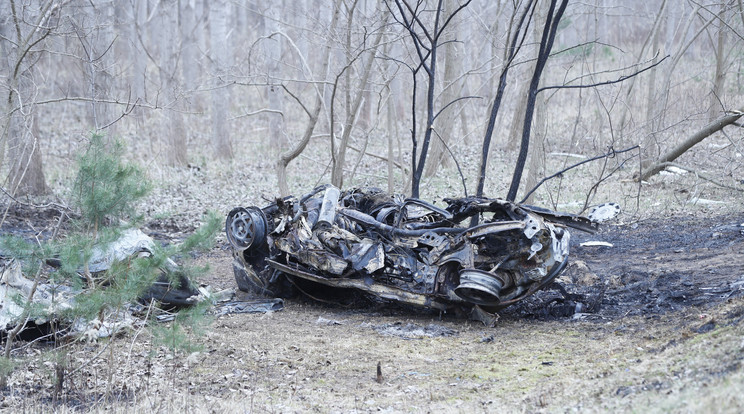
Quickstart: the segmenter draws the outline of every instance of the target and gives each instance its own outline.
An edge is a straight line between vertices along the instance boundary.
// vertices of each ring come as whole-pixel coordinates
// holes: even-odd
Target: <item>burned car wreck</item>
[[[468,310],[494,312],[518,301],[551,284],[567,265],[570,238],[569,227],[591,232],[597,231],[597,224],[584,217],[560,213],[498,199],[468,197],[443,200],[449,205],[441,208],[421,200],[389,194],[373,188],[357,188],[343,191],[326,184],[299,198],[292,196],[280,199],[265,207],[237,207],[227,215],[226,232],[233,251],[233,264],[236,281],[241,290],[268,297],[287,297],[299,292],[316,299],[337,301],[351,290],[372,297],[441,311]]]

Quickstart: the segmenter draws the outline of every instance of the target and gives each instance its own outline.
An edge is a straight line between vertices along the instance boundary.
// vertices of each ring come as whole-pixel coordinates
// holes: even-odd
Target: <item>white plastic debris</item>
[[[588,241],[580,243],[580,246],[585,247],[611,247],[615,246],[611,243],[602,241]]]
[[[681,175],[687,174],[688,171],[674,166],[667,166],[665,169],[665,171],[672,173],[672,174]]]
[[[20,318],[22,314],[24,306],[28,301],[29,295],[34,291],[32,302],[39,307],[37,315],[53,315],[71,307],[74,298],[78,292],[67,286],[40,283],[33,290],[34,282],[23,276],[20,263],[14,259],[4,264],[0,263],[0,330],[4,330],[22,322]],[[37,324],[43,324],[49,320],[44,316],[37,316],[29,320]]]
[[[108,270],[115,261],[123,261],[141,252],[152,252],[153,240],[139,229],[131,228],[122,233],[118,239],[106,246],[104,251],[97,247],[94,247],[89,264],[89,271],[92,273]]]
[[[587,217],[594,222],[599,223],[607,221],[615,217],[620,214],[621,210],[620,206],[616,203],[609,202],[611,203],[604,203],[594,207],[590,212]]]

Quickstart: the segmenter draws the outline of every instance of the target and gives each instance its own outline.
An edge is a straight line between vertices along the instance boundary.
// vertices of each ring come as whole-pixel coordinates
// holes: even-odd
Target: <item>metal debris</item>
[[[0,253],[0,333],[4,334],[19,324],[25,324],[25,330],[38,332],[38,336],[48,336],[50,323],[57,323],[58,333],[75,336],[90,340],[112,336],[123,330],[130,329],[142,321],[132,315],[137,312],[135,304],[114,310],[106,310],[101,318],[90,321],[64,319],[65,311],[73,307],[77,296],[84,292],[85,287],[79,288],[53,282],[42,277],[34,289],[34,281],[24,276],[19,262]],[[155,241],[138,229],[127,229],[115,240],[102,246],[94,247],[86,269],[96,278],[103,277],[115,262],[126,260],[133,257],[149,257],[152,253]],[[190,306],[205,298],[180,271],[176,263],[168,259],[160,270],[162,275],[138,299],[145,304],[154,299],[164,307],[175,307]],[[22,310],[28,305],[31,296],[30,306],[34,309],[33,317],[26,319]],[[46,260],[51,267],[62,266],[58,259]],[[85,270],[79,268],[78,272],[81,276]],[[171,277],[172,272],[179,276]],[[179,283],[171,283],[175,279]]]
[[[443,311],[475,309],[476,318],[491,326],[496,321],[485,317],[551,284],[567,264],[570,237],[568,227],[595,233],[598,225],[587,218],[496,199],[468,197],[443,200],[448,204],[444,209],[421,200],[391,195],[374,188],[356,188],[344,191],[326,184],[304,196],[279,199],[265,207],[237,207],[227,215],[226,232],[233,251],[233,265],[236,281],[241,290],[268,297],[288,297],[298,292],[322,301],[347,302],[353,291],[362,293],[369,297]]]
[[[273,298],[271,299],[258,299],[250,300],[232,301],[216,304],[212,313],[213,315],[218,316],[227,314],[246,313],[265,313],[283,310],[284,305],[283,300],[279,298]]]

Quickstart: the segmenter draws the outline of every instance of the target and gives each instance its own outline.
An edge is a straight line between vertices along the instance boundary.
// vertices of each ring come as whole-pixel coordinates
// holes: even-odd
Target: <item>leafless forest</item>
[[[744,376],[742,240],[744,189],[744,9],[743,0],[281,0],[0,0],[0,229],[37,234],[66,211],[78,157],[95,133],[118,139],[155,185],[142,206],[146,230],[171,242],[194,230],[206,211],[263,204],[280,196],[304,193],[324,182],[341,188],[368,186],[436,202],[443,198],[482,194],[580,215],[604,202],[618,202],[624,213],[595,237],[615,243],[614,248],[574,248],[564,282],[576,292],[607,291],[604,312],[581,320],[525,320],[532,310],[519,307],[489,330],[472,322],[386,309],[352,311],[299,301],[272,315],[223,315],[206,333],[203,350],[177,358],[139,331],[109,345],[76,343],[68,350],[70,402],[59,410],[218,411],[246,412],[471,411],[646,411],[650,406],[660,411],[741,411]],[[0,408],[43,410],[51,402],[53,371],[37,343],[13,349],[30,368],[15,371]],[[214,267],[204,283],[223,289],[235,287],[228,253],[219,247],[197,259]],[[439,323],[455,334],[390,339],[379,330]],[[374,367],[382,361],[383,374],[374,378]]]
[[[152,166],[192,167],[227,163],[238,172],[259,163],[268,167],[259,180],[268,181],[283,194],[317,182],[332,182],[340,186],[369,184],[409,194],[413,175],[452,192],[475,192],[491,109],[505,71],[502,103],[496,114],[484,179],[487,194],[503,197],[511,178],[523,131],[527,98],[550,1],[530,10],[524,23],[519,25],[526,3],[506,1],[435,2],[353,1],[312,2],[158,1],[53,1],[9,0],[2,4],[3,102],[0,148],[4,196],[45,193],[63,179],[77,148],[94,132],[123,138],[134,158]],[[741,109],[743,15],[740,2],[649,1],[598,1],[569,3],[559,23],[535,101],[528,157],[519,197],[542,178],[583,159],[639,145],[639,149],[594,164],[592,182],[574,190],[587,194],[619,167],[627,180],[652,163],[710,122]],[[741,133],[730,127],[714,135],[704,156],[693,151],[677,161],[702,176],[714,172],[722,185],[741,187]],[[537,192],[538,200],[548,203],[560,197],[560,185],[547,185]]]

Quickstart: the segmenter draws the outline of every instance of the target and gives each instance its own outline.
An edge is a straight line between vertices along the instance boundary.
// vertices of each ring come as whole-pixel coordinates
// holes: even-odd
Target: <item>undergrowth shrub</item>
[[[70,196],[70,203],[74,210],[70,233],[58,239],[31,242],[15,236],[0,236],[0,251],[22,264],[22,274],[33,281],[34,287],[26,300],[19,298],[14,299],[22,311],[17,317],[17,326],[6,335],[4,355],[0,360],[0,385],[7,385],[7,379],[18,365],[12,358],[13,343],[16,336],[31,319],[44,318],[50,321],[54,330],[51,334],[55,389],[61,392],[69,363],[65,346],[57,340],[66,335],[71,324],[103,323],[106,318],[137,302],[154,283],[165,278],[176,289],[190,283],[207,269],[190,266],[174,266],[172,258],[189,257],[197,252],[211,248],[215,235],[221,230],[221,218],[214,212],[208,214],[200,228],[180,244],[168,246],[153,245],[150,254],[145,256],[138,255],[114,262],[103,272],[92,272],[89,266],[95,251],[105,251],[129,229],[141,222],[142,218],[136,210],[137,203],[147,194],[151,187],[141,168],[123,161],[124,147],[119,141],[93,134],[85,151],[78,159],[76,176]],[[186,309],[182,309],[171,323],[161,325],[152,319],[149,325],[155,340],[169,348],[173,352],[193,349],[192,335],[199,332],[204,323],[208,301],[202,301]],[[40,284],[47,286],[69,286],[77,293],[69,307],[55,308],[49,315],[49,308],[38,306],[33,297]],[[53,301],[57,296],[52,288]]]

